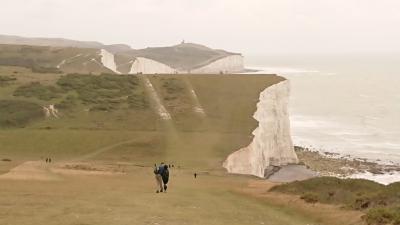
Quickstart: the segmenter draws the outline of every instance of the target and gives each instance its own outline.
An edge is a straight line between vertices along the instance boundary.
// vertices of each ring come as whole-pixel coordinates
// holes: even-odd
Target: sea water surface
[[[259,69],[261,73],[276,73],[289,79],[291,83],[291,96],[290,107],[292,133],[294,144],[322,151],[333,152],[383,163],[394,164],[400,164],[400,54],[344,54],[342,55],[282,55],[248,56],[246,64],[251,68]]]

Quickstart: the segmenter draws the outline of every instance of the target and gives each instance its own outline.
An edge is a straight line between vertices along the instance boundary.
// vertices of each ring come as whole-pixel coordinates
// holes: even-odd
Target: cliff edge
[[[253,117],[259,122],[258,126],[253,132],[254,137],[250,145],[235,152],[228,156],[223,165],[230,173],[254,175],[260,177],[268,177],[273,169],[277,167],[298,163],[298,159],[294,149],[290,133],[290,124],[288,112],[288,105],[290,89],[289,81],[286,80],[267,88],[260,94],[259,101],[257,105],[257,109]]]

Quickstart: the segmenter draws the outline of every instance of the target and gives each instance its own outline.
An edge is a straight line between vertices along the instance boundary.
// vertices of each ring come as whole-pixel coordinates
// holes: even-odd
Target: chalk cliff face
[[[239,55],[231,55],[215,61],[205,66],[195,69],[191,70],[191,73],[196,74],[196,73],[201,74],[224,73],[232,73],[241,72],[245,69],[244,68],[243,56]]]
[[[186,71],[182,71],[174,68],[167,65],[154,60],[142,57],[137,57],[133,63],[129,74],[135,74],[139,73],[148,74],[170,74],[181,73],[204,74],[210,74],[227,73],[231,73],[240,72],[244,70],[243,56],[239,55],[232,55],[217,60],[207,65],[192,70]]]
[[[162,63],[146,58],[141,57],[137,57],[135,61],[133,63],[130,72],[130,74],[135,74],[139,73],[148,74],[174,74],[176,71],[172,68]]]
[[[290,88],[288,81],[283,81],[268,88],[261,92],[254,118],[259,122],[259,126],[253,131],[254,138],[250,145],[229,155],[223,165],[230,173],[245,174],[254,175],[260,177],[265,177],[267,169],[272,166],[281,166],[296,163],[298,163],[298,159],[295,153],[290,133],[290,125],[288,111],[288,104]]]
[[[119,71],[118,73],[117,68],[114,57],[114,54],[111,53],[104,49],[101,49],[100,56],[101,54],[101,62],[103,66],[118,74],[119,74]]]

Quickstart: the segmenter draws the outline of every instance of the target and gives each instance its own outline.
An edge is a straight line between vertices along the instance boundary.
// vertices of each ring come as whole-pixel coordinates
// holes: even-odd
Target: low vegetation
[[[60,74],[63,72],[59,69],[54,67],[47,67],[35,65],[31,66],[31,68],[32,72],[37,73],[47,73]]]
[[[34,103],[25,101],[9,100],[0,100],[0,127],[12,128],[15,127],[23,127],[32,121],[38,120],[44,117],[44,115],[41,107]]]
[[[331,204],[341,204],[348,208],[356,210],[361,210],[366,212],[364,219],[367,223],[372,225],[379,224],[400,224],[400,183],[396,183],[386,186],[372,181],[357,179],[342,179],[331,177],[320,177],[304,181],[295,182],[274,187],[271,191],[300,195],[303,200],[310,203],[315,203],[317,202]]]
[[[168,94],[176,94],[181,93],[184,89],[185,85],[182,81],[175,78],[170,78],[172,79],[164,79],[163,82],[162,87],[166,90]]]
[[[76,96],[72,95],[68,95],[65,99],[63,99],[60,103],[56,104],[56,108],[62,110],[71,110],[76,107],[79,103],[79,99]]]
[[[15,77],[0,75],[0,87],[3,86],[5,86],[11,84],[11,82],[18,80]]]
[[[50,86],[42,85],[41,83],[37,82],[33,82],[26,85],[20,86],[14,91],[14,96],[33,97],[37,98],[38,99],[48,101],[57,98],[58,98],[62,95],[59,95],[64,91],[59,88],[54,86]]]
[[[84,105],[91,105],[91,110],[110,111],[119,108],[124,103],[128,103],[133,108],[147,107],[146,106],[144,94],[139,87],[139,79],[135,76],[122,75],[120,76],[110,75],[104,74],[99,76],[72,74],[61,77],[57,82],[58,86],[66,92],[77,92],[77,97]]]
[[[127,100],[130,108],[135,109],[144,109],[148,107],[149,107],[149,103],[146,98],[145,96],[146,96],[144,92],[139,92],[141,93],[134,93],[130,95],[129,95]]]

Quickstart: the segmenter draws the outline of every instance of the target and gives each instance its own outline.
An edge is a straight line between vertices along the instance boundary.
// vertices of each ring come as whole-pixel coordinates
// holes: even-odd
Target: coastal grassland
[[[248,144],[252,138],[251,133],[258,123],[252,118],[260,92],[270,85],[284,80],[276,76],[253,76],[249,78],[242,75],[225,75],[221,76],[205,75],[147,75],[156,88],[160,98],[172,115],[172,121],[162,121],[149,103],[148,97],[139,76],[115,75],[80,75],[74,74],[49,77],[43,82],[43,77],[38,76],[38,81],[32,89],[30,77],[24,74],[17,74],[17,84],[7,88],[8,93],[0,97],[6,100],[22,100],[41,105],[55,104],[59,110],[60,118],[50,118],[33,121],[23,130],[5,130],[0,132],[6,141],[2,142],[2,151],[39,158],[46,153],[65,158],[75,155],[84,155],[101,147],[101,146],[88,147],[80,142],[87,139],[93,141],[97,138],[111,141],[102,144],[106,146],[125,141],[133,140],[132,142],[115,147],[112,151],[102,153],[96,156],[98,159],[110,157],[114,160],[133,160],[139,162],[144,160],[136,155],[144,155],[143,151],[153,152],[146,163],[155,162],[154,155],[173,161],[183,161],[183,164],[191,164],[205,168],[211,167],[220,168],[221,163],[228,154]],[[188,89],[182,79],[188,79],[196,92],[207,115],[205,119],[200,117],[193,110],[193,103],[189,96]],[[41,90],[57,90],[53,97],[44,97],[36,91],[37,86]],[[25,96],[13,94],[22,87],[30,87],[22,89]],[[75,149],[72,155],[70,147],[76,145],[79,149]],[[106,133],[110,138],[104,139],[102,135]],[[60,141],[68,138],[69,144]],[[16,143],[20,139],[25,142]],[[100,137],[95,133],[101,133]],[[121,152],[125,152],[123,158]]]
[[[65,176],[63,181],[51,182],[30,181],[27,188],[27,182],[21,181],[8,181],[3,183],[0,189],[1,211],[8,211],[0,215],[0,220],[5,224],[18,224],[22,225],[33,224],[64,225],[90,224],[103,225],[134,224],[162,224],[169,225],[182,224],[193,225],[206,224],[217,225],[221,224],[244,225],[257,224],[286,225],[327,224],[315,218],[312,214],[301,214],[294,209],[282,207],[272,204],[267,201],[238,193],[233,188],[246,186],[249,178],[221,176],[202,174],[195,180],[190,169],[171,169],[171,181],[168,193],[156,194],[153,174],[151,168],[129,167],[128,165],[125,169],[126,175],[106,176]],[[327,223],[338,225],[338,223]]]
[[[343,220],[328,220],[320,217],[318,210],[305,212],[299,207],[288,207],[242,192],[247,189],[249,183],[257,179],[252,177],[230,175],[220,166],[227,155],[249,144],[252,138],[251,132],[256,128],[257,122],[252,118],[261,90],[285,79],[277,76],[253,75],[249,77],[244,75],[147,75],[155,87],[160,98],[172,115],[172,121],[161,120],[150,104],[144,87],[139,76],[114,76],[29,74],[23,69],[14,76],[18,79],[13,84],[0,89],[0,99],[6,101],[25,101],[40,105],[55,104],[59,111],[59,118],[44,118],[29,122],[23,127],[0,127],[0,175],[9,173],[15,167],[29,161],[42,161],[39,168],[28,172],[29,177],[36,171],[58,177],[58,181],[10,180],[0,179],[0,221],[5,224],[36,224],[63,225],[94,224],[98,225],[137,224],[233,224],[309,225],[326,224],[336,225],[343,224]],[[48,100],[35,95],[26,97],[13,95],[16,88],[38,81],[42,86],[52,86],[63,91],[56,97]],[[170,187],[167,194],[156,194],[152,164],[161,162],[172,163]],[[200,117],[194,112],[192,99],[188,98],[186,82],[190,83],[206,113],[206,117]],[[111,168],[108,175],[86,175],[84,170],[97,167]],[[73,163],[77,166],[69,166],[66,174],[52,174],[53,170]],[[105,110],[92,109],[96,106],[111,103],[116,105]],[[45,157],[51,157],[53,161],[50,165],[42,162]],[[192,178],[195,172],[199,174],[197,179]]]
[[[29,69],[32,73],[49,74],[74,73],[74,72],[85,73],[89,73],[91,72],[96,74],[112,72],[100,64],[101,58],[99,54],[99,50],[87,48],[61,47],[38,46],[16,45],[10,45],[0,44],[0,66],[6,66],[23,67]]]
[[[342,179],[331,177],[321,177],[319,178],[315,178],[305,181],[295,182],[274,187],[270,191],[300,195],[301,198],[310,203],[314,203],[318,202],[330,204],[339,204],[343,205],[347,208],[357,210],[361,210],[367,214],[362,218],[369,224],[400,224],[400,183],[395,183],[385,186],[372,181],[355,179]]]
[[[0,100],[0,127],[22,127],[26,126],[29,122],[34,121],[40,119],[44,117],[42,110],[40,106],[34,103],[24,101],[10,100]]]
[[[16,78],[11,76],[6,76],[0,75],[0,86],[4,86],[12,84],[12,82],[16,80]]]

